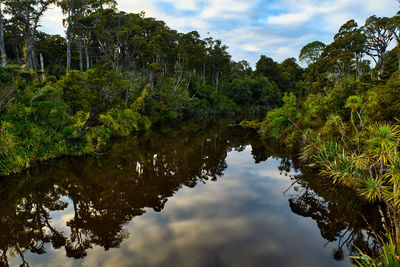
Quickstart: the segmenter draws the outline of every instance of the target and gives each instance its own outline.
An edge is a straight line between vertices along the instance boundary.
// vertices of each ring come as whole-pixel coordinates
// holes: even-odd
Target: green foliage
[[[24,159],[20,156],[21,152],[18,146],[18,141],[14,134],[11,132],[13,127],[14,127],[11,123],[2,121],[0,131],[0,175],[6,175],[10,173],[16,172],[23,168],[25,164]]]
[[[325,44],[319,41],[315,41],[313,42],[308,44],[301,49],[299,57],[300,60],[306,62],[307,64],[311,64],[315,63],[319,60],[323,50],[325,48]]]
[[[385,238],[388,241],[382,241],[382,247],[381,255],[377,258],[373,258],[359,250],[358,251],[356,256],[350,257],[356,262],[357,266],[362,267],[368,266],[375,267],[400,267],[400,248],[399,244],[395,242],[391,236],[388,233]]]
[[[374,92],[376,93],[377,109],[379,113],[375,115],[379,120],[392,121],[399,117],[400,111],[400,81],[399,77],[400,73],[396,71],[390,78],[385,85],[379,85],[374,88]]]
[[[297,110],[296,97],[293,93],[286,94],[283,98],[284,104],[282,108],[278,108],[268,112],[265,120],[261,127],[260,132],[264,135],[268,135],[274,137],[285,138],[294,131],[291,131],[292,122],[297,120],[298,116],[300,115]]]
[[[370,17],[362,28],[354,20],[350,20],[340,27],[331,44],[326,45],[318,41],[307,44],[300,51],[299,59],[309,65],[303,70],[292,57],[279,63],[264,55],[259,58],[254,73],[247,61],[232,62],[226,45],[210,37],[201,40],[198,32],[180,33],[168,27],[165,22],[145,17],[144,13],[133,14],[117,11],[114,0],[88,1],[56,1],[66,16],[67,38],[37,31],[39,18],[54,0],[31,1],[24,4],[17,1],[7,0],[4,4],[4,11],[10,15],[5,22],[5,45],[8,62],[18,64],[0,68],[0,176],[18,172],[37,162],[65,155],[82,155],[103,150],[111,138],[127,136],[135,132],[148,130],[153,123],[193,117],[202,117],[226,114],[253,114],[257,111],[268,112],[263,123],[243,122],[244,126],[258,128],[262,135],[275,137],[291,146],[300,145],[303,160],[334,181],[350,186],[366,200],[385,202],[396,228],[388,230],[394,236],[395,244],[400,243],[400,186],[399,128],[395,123],[400,113],[399,47],[385,52],[394,37],[399,45],[399,16],[391,18]],[[372,69],[369,61],[363,59],[367,54],[371,57],[376,67]],[[38,65],[42,58],[44,66],[44,74]]]
[[[123,110],[110,110],[105,114],[100,115],[100,121],[106,126],[111,129],[112,135],[120,137],[126,136],[130,135],[133,131],[138,131],[147,130],[150,128],[151,124],[150,120],[146,117],[141,115],[137,112],[130,109],[125,109]]]

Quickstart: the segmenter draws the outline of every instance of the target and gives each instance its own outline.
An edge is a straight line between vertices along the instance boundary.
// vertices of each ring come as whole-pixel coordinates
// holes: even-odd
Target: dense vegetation
[[[202,39],[198,32],[180,33],[170,28],[162,21],[146,17],[144,13],[130,14],[117,10],[114,0],[31,0],[27,1],[5,0],[0,15],[0,52],[1,56],[0,81],[0,176],[21,171],[36,162],[64,155],[76,156],[102,151],[111,138],[127,136],[134,132],[147,130],[154,124],[185,118],[201,118],[218,115],[244,114],[249,115],[269,111],[264,121],[257,125],[262,135],[277,138],[283,142],[301,147],[301,158],[333,181],[347,185],[367,200],[380,204],[383,223],[390,236],[388,260],[397,260],[400,241],[400,127],[397,122],[400,109],[400,15],[389,18],[372,16],[360,28],[354,20],[346,22],[328,45],[318,41],[305,45],[298,58],[308,66],[303,70],[292,57],[280,63],[262,55],[254,71],[246,61],[233,62],[223,42],[210,37]],[[47,34],[38,30],[43,13],[53,4],[60,6],[65,16],[66,37]]]
[[[234,62],[221,41],[210,38],[201,39],[197,32],[181,33],[169,28],[163,21],[145,17],[145,13],[131,14],[116,10],[114,1],[93,1],[83,0],[55,1],[47,0],[22,2],[10,0],[3,3],[7,19],[0,17],[0,45],[3,65],[0,69],[0,176],[21,171],[34,163],[63,155],[80,155],[102,151],[110,138],[126,136],[134,132],[147,130],[152,124],[184,118],[201,118],[219,115],[254,114],[269,110],[281,104],[282,95],[301,79],[302,69],[293,57],[279,64],[264,56],[260,60],[254,73],[246,61]],[[51,35],[38,31],[39,21],[44,11],[52,4],[58,4],[65,14],[66,38],[58,35]]]
[[[331,178],[333,182],[343,184],[350,187],[363,198],[379,205],[384,226],[388,234],[388,241],[379,263],[364,255],[358,259],[360,265],[398,266],[399,262],[400,224],[400,157],[399,153],[400,135],[399,117],[400,109],[400,41],[399,37],[400,23],[400,15],[391,18],[371,16],[361,28],[354,20],[347,21],[339,30],[331,44],[326,45],[318,41],[308,44],[301,50],[299,58],[308,64],[301,81],[297,83],[297,88],[285,94],[283,98],[283,106],[268,112],[264,121],[259,124],[261,135],[275,137],[289,145],[301,147],[301,159],[318,170],[325,176]],[[365,59],[368,55],[375,63],[372,68],[370,62]],[[392,44],[397,45],[391,50],[386,49]]]

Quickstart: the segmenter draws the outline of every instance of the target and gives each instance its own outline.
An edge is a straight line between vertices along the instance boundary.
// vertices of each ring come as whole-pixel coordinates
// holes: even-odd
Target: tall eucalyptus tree
[[[393,32],[391,29],[392,26],[391,19],[386,17],[382,17],[370,16],[367,20],[363,28],[363,30],[367,40],[367,53],[375,62],[379,67],[379,72],[380,76],[383,73],[385,64],[385,57],[386,51],[388,47],[393,39]]]
[[[4,11],[11,16],[12,21],[20,27],[24,33],[26,55],[25,58],[25,70],[27,71],[31,69],[33,64],[38,60],[33,56],[34,52],[35,42],[36,33],[39,26],[39,22],[44,13],[56,0],[3,0],[5,7]]]
[[[4,31],[5,31],[3,14],[2,7],[3,0],[1,0],[0,3],[0,44],[1,62],[1,63],[4,68],[7,64],[7,59],[5,45]]]
[[[111,7],[115,7],[117,1],[113,0],[58,0],[57,5],[61,8],[64,15],[66,15],[65,23],[67,28],[66,32],[67,46],[67,67],[66,65],[67,74],[71,69],[71,55],[73,31],[76,32],[81,32],[83,25],[80,23],[83,18],[89,15],[97,10],[102,9],[106,5]],[[79,36],[79,44],[80,66],[80,70],[83,71],[83,57],[82,36]]]

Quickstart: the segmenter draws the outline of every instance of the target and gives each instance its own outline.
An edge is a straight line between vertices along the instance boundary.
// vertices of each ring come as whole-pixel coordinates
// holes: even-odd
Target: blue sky
[[[148,16],[163,20],[172,28],[182,32],[197,31],[204,37],[211,36],[216,39],[220,39],[229,46],[229,51],[236,61],[244,59],[250,62],[253,67],[261,55],[266,55],[279,62],[289,57],[297,58],[301,48],[308,43],[317,40],[329,44],[341,25],[350,19],[355,19],[359,25],[363,25],[365,21],[370,15],[384,16],[393,16],[399,9],[397,0],[261,0],[117,0],[120,10],[137,13],[144,10]],[[65,30],[62,26],[62,17],[56,7],[46,13],[42,21],[43,30],[47,32],[63,34]]]

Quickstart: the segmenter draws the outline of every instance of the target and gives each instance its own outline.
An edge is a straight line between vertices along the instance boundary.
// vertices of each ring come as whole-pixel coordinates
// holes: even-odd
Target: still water
[[[259,266],[352,266],[347,256],[354,252],[354,246],[372,248],[374,244],[366,220],[372,225],[378,221],[374,208],[361,203],[350,191],[334,186],[307,170],[302,169],[291,153],[276,143],[260,140],[255,131],[236,127],[227,127],[226,121],[204,125],[188,124],[178,129],[166,129],[151,132],[115,143],[104,154],[72,160],[67,158],[43,164],[21,175],[3,180],[0,184],[0,260],[3,265],[18,266],[22,264],[33,266]]]

